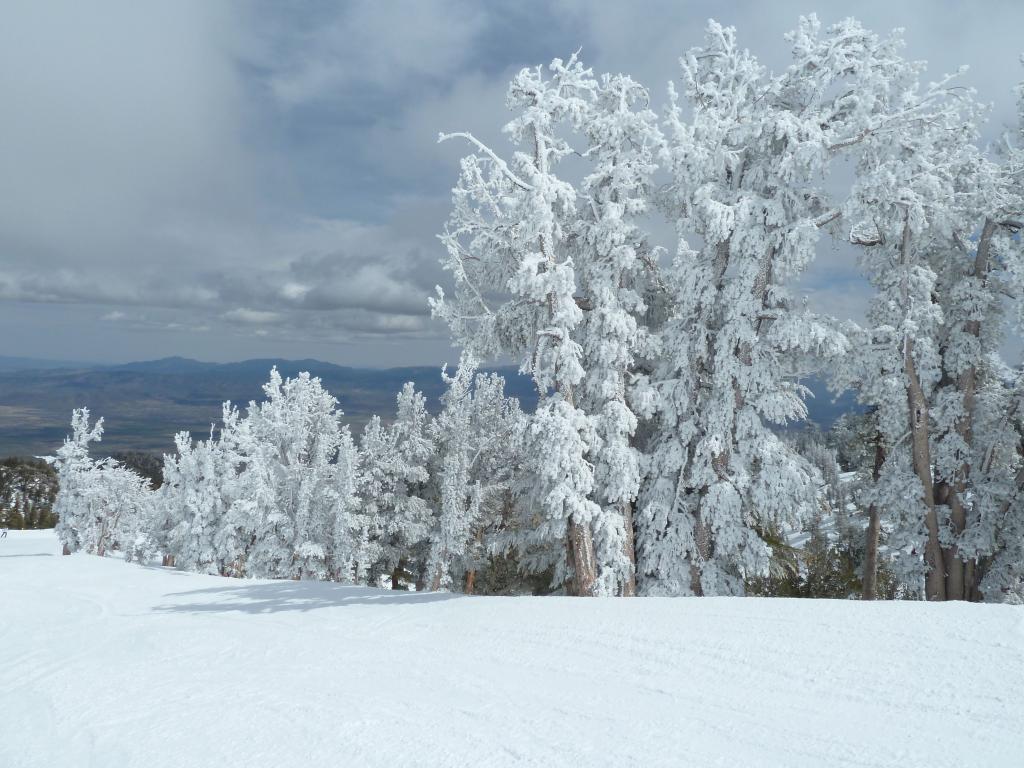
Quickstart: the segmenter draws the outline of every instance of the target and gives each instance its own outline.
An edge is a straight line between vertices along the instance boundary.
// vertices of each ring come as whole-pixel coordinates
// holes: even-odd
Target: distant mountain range
[[[436,411],[444,388],[439,367],[404,367],[385,369],[350,368],[316,360],[256,359],[233,363],[209,363],[179,357],[117,365],[109,365],[0,357],[0,455],[51,455],[67,434],[72,408],[88,406],[95,417],[105,417],[104,453],[128,450],[163,452],[173,450],[173,433],[186,429],[201,437],[220,419],[222,404],[226,399],[243,406],[262,397],[262,388],[273,365],[287,378],[305,370],[318,377],[337,400],[356,434],[375,412],[386,419],[393,415],[396,395],[404,383],[411,380],[427,396],[429,409]],[[820,381],[804,381],[817,396],[808,402],[812,420],[826,428],[841,414],[857,408],[849,393],[835,401]],[[519,398],[524,408],[533,409],[536,399],[531,380],[510,367],[494,369],[505,375],[507,393]]]

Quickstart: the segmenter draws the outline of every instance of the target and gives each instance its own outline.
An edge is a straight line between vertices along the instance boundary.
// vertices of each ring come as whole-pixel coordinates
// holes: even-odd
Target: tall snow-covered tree
[[[327,559],[330,575],[333,580],[349,583],[363,582],[364,570],[369,567],[368,535],[369,522],[358,496],[359,481],[359,454],[348,425],[343,425],[340,431],[332,479],[333,528]]]
[[[905,84],[900,96],[902,113],[910,118],[863,139],[854,192],[845,210],[852,242],[861,247],[861,264],[877,292],[868,316],[868,327],[856,331],[855,353],[839,369],[858,390],[862,400],[876,409],[884,456],[873,490],[872,504],[886,514],[891,543],[902,553],[900,575],[909,583],[920,581],[929,600],[978,599],[987,557],[992,554],[1000,511],[1016,461],[1017,435],[1006,415],[1009,404],[1008,372],[998,357],[1005,326],[1004,297],[1020,302],[1020,293],[1013,290],[1013,275],[1020,261],[1014,235],[1021,206],[1017,181],[976,146],[979,109],[945,79],[924,87],[916,82],[921,67],[904,66]]]
[[[744,577],[764,574],[770,553],[758,530],[814,508],[813,472],[768,427],[805,418],[804,391],[796,379],[846,351],[846,343],[829,319],[813,315],[793,300],[785,286],[811,262],[820,231],[840,218],[841,212],[830,205],[823,182],[836,158],[848,153],[893,115],[886,101],[898,41],[875,37],[850,19],[823,32],[815,17],[807,17],[791,35],[793,63],[780,75],[770,76],[750,53],[737,45],[734,30],[709,22],[705,45],[688,53],[682,62],[684,93],[691,116],[686,116],[675,94],[669,118],[666,158],[674,179],[666,204],[676,224],[680,246],[665,279],[675,298],[674,310],[662,333],[662,358],[654,376],[662,399],[639,523],[644,590],[651,593],[714,594],[742,592]]]
[[[579,187],[584,198],[575,232],[573,260],[576,265],[584,317],[577,330],[584,374],[579,393],[579,405],[591,418],[599,440],[588,457],[595,471],[594,499],[601,509],[592,522],[600,593],[632,595],[636,589],[633,508],[640,486],[640,454],[633,442],[638,422],[633,402],[647,403],[647,392],[637,392],[633,374],[637,358],[655,355],[658,345],[643,323],[647,310],[643,293],[656,267],[657,254],[639,223],[648,212],[648,200],[662,138],[655,114],[648,109],[648,91],[627,76],[604,76],[595,90],[584,127],[588,145],[585,153],[594,165]]]
[[[59,489],[53,510],[58,518],[55,531],[65,554],[70,554],[82,548],[85,540],[91,537],[90,531],[94,525],[88,498],[94,465],[89,455],[89,443],[101,441],[103,430],[103,418],[99,419],[93,426],[89,424],[90,414],[88,408],[73,410],[71,425],[73,434],[65,439],[62,446],[50,460],[58,474]]]
[[[574,59],[552,62],[549,82],[541,69],[522,71],[510,88],[509,105],[523,114],[505,128],[521,148],[511,167],[471,136],[457,133],[476,145],[479,154],[463,160],[463,176],[455,192],[455,211],[443,238],[449,250],[448,267],[456,277],[455,301],[435,301],[434,310],[448,320],[460,341],[476,354],[516,354],[536,380],[543,401],[527,435],[541,451],[524,451],[537,463],[523,474],[527,507],[547,510],[542,525],[526,525],[531,541],[518,542],[525,547],[566,537],[567,557],[558,572],[577,575],[569,584],[579,594],[632,594],[634,585],[632,505],[639,485],[639,456],[631,441],[637,424],[630,402],[631,369],[637,354],[649,353],[653,345],[639,320],[646,311],[641,290],[655,257],[636,221],[646,213],[646,200],[660,135],[644,89],[626,76],[606,76],[598,81]],[[573,153],[583,154],[594,166],[577,191],[554,172],[559,161]],[[565,138],[566,131],[582,136],[579,151]]]

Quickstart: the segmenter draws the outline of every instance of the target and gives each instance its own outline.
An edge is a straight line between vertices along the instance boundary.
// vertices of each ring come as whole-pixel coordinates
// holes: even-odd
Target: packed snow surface
[[[13,532],[0,543],[0,761],[4,768],[50,767],[403,766],[1024,766],[1024,609],[1010,606],[721,598],[653,599],[492,598],[400,593],[319,583],[244,581],[188,574],[83,555],[61,557],[52,532]]]

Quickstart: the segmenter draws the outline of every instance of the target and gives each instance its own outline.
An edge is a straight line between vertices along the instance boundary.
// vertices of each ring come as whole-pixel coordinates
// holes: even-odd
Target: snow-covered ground
[[[1024,766],[1024,609],[1018,607],[757,599],[668,599],[474,598],[400,593],[316,583],[241,581],[201,576],[82,555],[61,558],[52,532],[14,532],[0,542],[0,764],[3,768],[300,766],[852,766]]]

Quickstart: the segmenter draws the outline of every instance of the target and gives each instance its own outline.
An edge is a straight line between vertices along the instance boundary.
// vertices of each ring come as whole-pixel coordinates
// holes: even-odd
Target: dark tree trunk
[[[580,524],[570,518],[567,527],[567,554],[573,575],[569,585],[569,593],[575,596],[593,596],[597,576],[593,542],[590,528],[588,524]]]
[[[391,590],[403,590],[400,580],[404,573],[406,560],[403,557],[394,568],[391,575]]]
[[[633,503],[625,501],[622,505],[625,535],[626,539],[624,545],[625,553],[631,565],[631,574],[622,586],[621,596],[636,596],[636,563],[634,529],[633,510]]]
[[[908,336],[905,340],[904,361],[908,384],[908,402],[913,468],[922,486],[927,536],[925,548],[926,582],[926,600],[943,602],[946,598],[946,584],[944,563],[939,540],[938,518],[936,508],[930,456],[928,412],[927,404],[920,382],[913,357],[913,340]]]
[[[867,530],[865,563],[864,567],[862,600],[874,600],[877,596],[877,562],[880,528],[880,509],[873,503],[869,508],[869,522]],[[876,432],[874,465],[873,470],[873,478],[877,483],[885,457],[885,452],[880,433]]]

